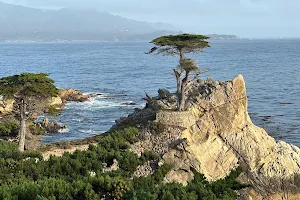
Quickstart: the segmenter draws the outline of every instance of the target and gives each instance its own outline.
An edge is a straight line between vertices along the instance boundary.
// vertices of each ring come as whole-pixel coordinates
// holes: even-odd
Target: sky
[[[290,37],[300,37],[300,0],[0,0],[7,3],[23,5],[32,7],[57,9],[62,8],[77,8],[96,9],[132,19],[153,22],[163,22],[172,24],[180,30],[186,32],[190,32],[206,34],[233,34],[247,38],[267,38]]]

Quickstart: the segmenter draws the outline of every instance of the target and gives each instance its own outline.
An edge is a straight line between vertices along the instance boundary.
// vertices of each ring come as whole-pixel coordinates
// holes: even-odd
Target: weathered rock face
[[[0,96],[0,115],[5,115],[12,112],[13,111],[14,101],[9,99],[4,99],[3,96]]]
[[[240,199],[267,199],[272,196],[273,199],[282,199],[288,196],[292,199],[300,199],[300,149],[294,145],[290,145],[282,141],[277,142],[265,132],[265,130],[254,125],[249,117],[247,109],[248,105],[245,83],[243,77],[240,75],[232,81],[224,82],[214,82],[210,80],[195,84],[189,95],[188,111],[193,116],[190,116],[188,122],[184,122],[178,113],[163,113],[157,112],[157,119],[162,123],[173,126],[177,124],[182,130],[178,139],[172,143],[167,152],[159,152],[154,148],[149,146],[148,148],[162,154],[165,162],[174,164],[174,168],[166,177],[167,182],[175,181],[185,183],[193,178],[192,168],[204,174],[208,180],[213,181],[225,177],[234,169],[240,166],[244,169],[244,173],[240,179],[243,183],[248,183],[252,185],[251,189],[241,191]],[[169,122],[173,120],[171,124]]]

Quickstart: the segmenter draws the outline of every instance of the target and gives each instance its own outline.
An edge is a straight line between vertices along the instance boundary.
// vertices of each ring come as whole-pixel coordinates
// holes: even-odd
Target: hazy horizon
[[[229,0],[225,3],[220,0],[188,0],[184,2],[177,0],[165,0],[163,3],[156,0],[149,1],[141,3],[136,0],[127,0],[126,2],[119,0],[87,0],[83,1],[75,0],[0,0],[5,3],[21,5],[38,8],[58,9],[60,8],[95,9],[128,18],[141,21],[170,23],[182,31],[187,32],[192,32],[208,34],[233,34],[240,37],[251,38],[277,38],[282,37],[295,38],[300,36],[300,24],[296,21],[300,16],[298,12],[300,8],[300,1],[292,0],[278,0]]]

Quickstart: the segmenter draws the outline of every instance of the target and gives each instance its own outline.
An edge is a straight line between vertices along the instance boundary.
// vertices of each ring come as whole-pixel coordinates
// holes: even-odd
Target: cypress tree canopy
[[[153,53],[155,52],[159,54],[159,53],[163,53],[175,55],[180,54],[180,52],[185,53],[189,53],[194,52],[201,51],[205,48],[211,47],[210,46],[208,41],[205,41],[210,38],[208,37],[203,35],[191,34],[181,34],[179,35],[172,35],[164,36],[154,39],[154,40],[150,42],[156,45],[156,46],[149,51],[149,53]]]
[[[42,73],[35,74],[31,73],[21,73],[23,74],[5,77],[1,78],[0,81],[0,94],[4,96],[6,98],[10,98],[10,99],[14,98],[15,95],[20,96],[30,97],[35,96],[42,96],[46,97],[53,96],[57,96],[58,92],[58,90],[55,86],[53,80],[48,77],[48,74]]]

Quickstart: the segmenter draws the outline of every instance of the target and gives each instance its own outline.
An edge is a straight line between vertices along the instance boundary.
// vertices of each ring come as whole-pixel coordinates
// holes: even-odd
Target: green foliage
[[[198,67],[195,61],[195,60],[189,58],[185,58],[180,60],[180,65],[179,67],[186,71],[194,71],[198,69]]]
[[[0,136],[16,136],[18,133],[19,125],[17,123],[13,122],[8,122],[4,123],[0,123]]]
[[[16,160],[22,159],[21,158],[21,154],[18,149],[18,145],[16,143],[1,141],[0,144],[0,158],[6,159],[10,158]]]
[[[149,160],[159,160],[160,156],[150,151],[145,151],[140,158],[129,149],[129,145],[135,141],[139,131],[134,128],[129,127],[123,130],[116,131],[105,137],[96,145],[91,145],[87,151],[76,151],[72,154],[66,153],[61,157],[51,157],[46,161],[42,160],[42,156],[39,152],[31,151],[20,152],[16,144],[8,142],[0,142],[0,199],[33,200],[69,200],[73,199],[78,200],[86,199],[90,200],[111,199],[134,199],[138,200],[175,199],[191,200],[202,199],[236,199],[235,189],[239,189],[243,187],[235,181],[241,170],[239,169],[230,174],[227,178],[213,183],[208,183],[202,174],[195,173],[195,178],[185,188],[183,185],[174,183],[164,184],[163,181],[165,176],[173,166],[166,164],[160,167],[151,175],[147,177],[132,178],[133,172],[137,166]],[[113,159],[117,159],[120,169],[112,172],[102,172],[102,164],[105,162],[108,166],[112,164]]]
[[[9,99],[12,99],[16,96],[14,95],[26,97],[39,96],[46,97],[53,96],[57,96],[58,92],[58,90],[54,85],[54,81],[48,77],[48,74],[41,73],[37,74],[29,73],[23,73],[23,74],[6,77],[0,79],[0,94],[4,96]]]
[[[42,160],[42,156],[40,152],[36,151],[26,151],[22,153],[18,150],[18,146],[16,143],[4,141],[0,141],[0,158],[7,159],[11,159],[19,161],[19,160],[30,157],[33,158],[37,158],[41,160]]]
[[[192,52],[201,51],[205,48],[206,48],[210,47],[208,41],[205,41],[210,38],[208,37],[203,35],[189,34],[182,34],[178,35],[174,35],[162,36],[151,41],[156,46],[149,51],[149,53],[153,53],[155,52],[159,54],[159,53],[163,53],[171,55],[179,55],[181,51],[183,53],[188,53]]]

